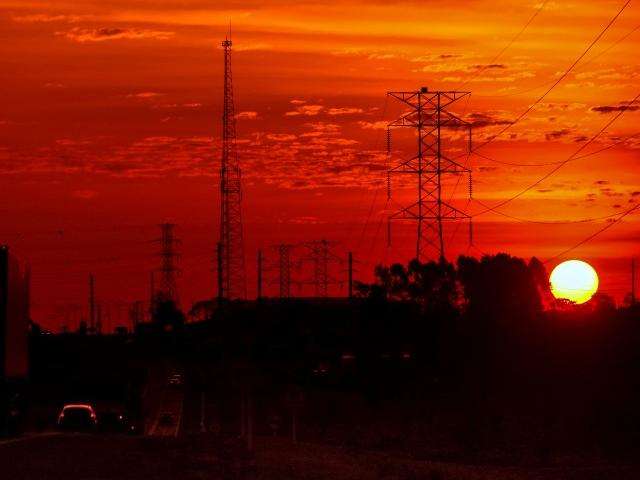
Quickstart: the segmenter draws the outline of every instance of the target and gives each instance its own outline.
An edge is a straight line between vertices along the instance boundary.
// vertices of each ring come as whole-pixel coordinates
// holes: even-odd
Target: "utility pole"
[[[416,91],[390,92],[387,95],[402,103],[409,110],[387,125],[387,154],[391,156],[391,130],[402,127],[411,128],[417,132],[417,151],[414,156],[388,169],[388,196],[391,196],[391,174],[409,174],[417,177],[417,198],[414,203],[402,208],[388,218],[388,238],[391,245],[391,223],[396,220],[417,222],[416,259],[421,260],[428,257],[434,257],[441,261],[445,261],[445,244],[443,234],[443,222],[449,220],[471,219],[469,215],[443,200],[443,176],[448,174],[457,175],[466,174],[471,175],[470,169],[447,156],[444,151],[442,130],[448,128],[458,130],[463,129],[467,131],[466,146],[468,156],[471,151],[471,124],[452,113],[448,108],[459,100],[469,96],[471,92],[451,91],[429,91],[427,87],[423,87]]]
[[[259,301],[262,297],[262,279],[263,265],[263,261],[262,250],[259,249],[257,255],[257,298]]]
[[[161,297],[162,301],[169,301],[173,302],[177,305],[179,302],[177,289],[176,276],[179,271],[177,265],[179,240],[175,236],[175,225],[170,223],[160,224],[161,236],[159,240],[160,246],[160,250],[159,254],[161,261],[159,270],[160,276],[160,284],[157,296]]]
[[[155,311],[155,276],[153,270],[150,273],[149,295],[150,293],[149,302],[149,320],[152,322]]]
[[[96,333],[96,313],[95,290],[95,282],[94,275],[90,273],[89,278],[89,327],[92,332]]]
[[[635,284],[635,258],[632,258],[631,261],[631,305],[635,305],[636,301]]]
[[[96,315],[95,332],[99,335],[102,331],[102,304],[97,304],[96,307]]]
[[[231,63],[231,53],[232,41],[227,37],[222,43],[224,51],[224,101],[223,112],[222,153],[220,173],[220,199],[221,203],[220,224],[220,242],[222,246],[222,280],[223,288],[218,290],[228,299],[246,298],[245,261],[244,257],[242,212],[241,205],[242,197],[241,172],[236,143],[236,125]]]
[[[225,289],[223,277],[223,246],[222,242],[217,242],[217,261],[218,291],[217,296],[218,304],[220,305],[224,298],[225,293]]]
[[[25,299],[26,317],[29,321],[33,320],[31,318],[31,268],[30,264],[26,264],[25,269],[24,277],[25,287]]]
[[[348,254],[348,298],[351,299],[353,298],[353,256],[351,251],[349,251]]]

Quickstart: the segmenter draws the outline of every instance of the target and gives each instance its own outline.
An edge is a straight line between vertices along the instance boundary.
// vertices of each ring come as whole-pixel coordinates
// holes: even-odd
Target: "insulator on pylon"
[[[473,189],[472,177],[472,173],[470,171],[469,174],[469,199],[472,199]]]
[[[389,155],[391,152],[391,131],[388,127],[386,137],[386,144],[387,154]]]
[[[388,200],[391,199],[391,176],[390,172],[387,172],[387,198]]]

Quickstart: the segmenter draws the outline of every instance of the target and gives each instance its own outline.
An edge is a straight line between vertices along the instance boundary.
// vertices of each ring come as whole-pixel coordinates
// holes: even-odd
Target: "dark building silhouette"
[[[29,269],[21,269],[17,259],[10,254],[8,246],[0,246],[0,434],[16,432],[19,419],[21,386],[28,373],[29,289]]]
[[[0,376],[3,380],[26,377],[28,372],[28,354],[27,350],[29,322],[29,274],[27,269],[21,268],[17,259],[11,255],[7,246],[0,246]]]

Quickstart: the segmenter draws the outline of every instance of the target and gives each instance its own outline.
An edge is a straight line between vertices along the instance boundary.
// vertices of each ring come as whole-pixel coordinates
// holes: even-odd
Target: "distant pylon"
[[[291,254],[294,245],[286,244],[281,244],[277,246],[278,250],[278,267],[279,289],[279,294],[280,298],[291,298],[291,269],[292,265]]]
[[[160,247],[159,255],[161,259],[159,270],[160,278],[156,293],[156,297],[163,301],[172,301],[177,304],[179,302],[178,297],[176,277],[179,270],[177,266],[177,260],[179,256],[177,248],[180,242],[175,236],[175,225],[170,223],[165,223],[160,225],[161,233],[161,238],[159,239]]]
[[[243,231],[241,205],[242,196],[241,179],[241,172],[236,145],[236,125],[231,66],[231,53],[232,41],[227,38],[221,43],[224,50],[224,97],[223,116],[222,153],[220,173],[220,197],[221,202],[220,227],[220,242],[222,246],[221,259],[222,263],[221,274],[222,287],[217,290],[227,299],[246,298],[245,261],[243,243]]]
[[[270,251],[274,251],[275,255],[271,257],[270,261],[266,263],[264,270],[270,272],[275,272],[269,276],[268,283],[272,285],[278,284],[278,296],[285,299],[291,297],[291,287],[293,283],[296,283],[293,278],[292,270],[299,266],[299,262],[294,259],[293,255],[296,245],[283,243],[270,246]]]
[[[470,169],[458,163],[443,152],[441,130],[447,128],[468,130],[467,155],[471,152],[471,124],[463,120],[448,110],[453,103],[468,96],[471,92],[447,91],[429,91],[425,86],[416,91],[398,92],[389,92],[388,95],[410,108],[397,119],[389,123],[387,142],[389,155],[391,141],[389,132],[394,128],[407,127],[417,130],[417,153],[412,157],[390,168],[387,182],[390,182],[390,174],[411,174],[417,176],[417,199],[411,205],[404,207],[389,217],[389,244],[391,235],[391,222],[395,220],[406,220],[417,221],[416,259],[421,260],[431,256],[429,252],[435,250],[437,260],[441,261],[445,259],[445,244],[443,236],[443,221],[450,220],[470,219],[469,215],[451,205],[442,199],[442,176],[446,174],[471,174]],[[391,190],[389,183],[389,196]]]
[[[304,244],[309,250],[309,254],[308,259],[313,263],[314,271],[312,282],[315,288],[315,294],[319,297],[327,297],[329,285],[332,284],[340,283],[331,276],[329,270],[330,263],[339,263],[342,261],[332,250],[333,243],[324,239],[316,241],[308,242]]]

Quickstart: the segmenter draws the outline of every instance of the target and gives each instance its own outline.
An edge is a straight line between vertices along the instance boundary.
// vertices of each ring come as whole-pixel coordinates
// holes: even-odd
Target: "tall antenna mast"
[[[223,293],[225,299],[246,298],[245,261],[243,243],[243,231],[241,209],[242,194],[241,181],[241,172],[236,145],[236,125],[231,66],[231,52],[232,42],[228,36],[222,43],[224,51],[224,91],[222,153],[220,175],[221,215],[220,213],[221,274],[218,281],[222,283],[218,290]]]

